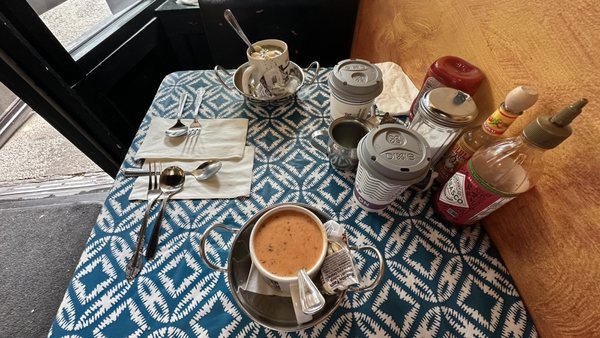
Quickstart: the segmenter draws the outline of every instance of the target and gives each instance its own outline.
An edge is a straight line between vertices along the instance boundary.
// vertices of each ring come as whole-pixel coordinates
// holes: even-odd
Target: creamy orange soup
[[[275,275],[283,277],[296,276],[298,271],[302,268],[308,270],[316,264],[323,248],[323,236],[319,227],[311,217],[301,212],[290,210],[285,210],[270,216],[257,231],[254,238],[254,247],[256,256],[266,270]]]

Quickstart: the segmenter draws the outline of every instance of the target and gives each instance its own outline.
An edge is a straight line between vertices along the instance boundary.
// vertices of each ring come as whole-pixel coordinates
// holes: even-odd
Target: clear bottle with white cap
[[[556,147],[572,134],[570,124],[574,118],[578,116],[588,101],[582,98],[553,116],[541,116],[527,125],[520,136],[501,140],[477,151],[473,157],[454,174],[437,195],[434,205],[436,212],[444,219],[455,225],[468,225],[477,222],[535,185],[542,174],[543,168],[542,155],[548,150]]]
[[[437,163],[435,170],[438,174],[437,181],[444,184],[462,165],[468,161],[478,149],[482,148],[497,140],[498,137],[502,136],[512,123],[537,101],[538,97],[538,92],[534,87],[528,86],[518,86],[509,92],[496,111],[490,115],[482,125],[467,130],[449,149]]]

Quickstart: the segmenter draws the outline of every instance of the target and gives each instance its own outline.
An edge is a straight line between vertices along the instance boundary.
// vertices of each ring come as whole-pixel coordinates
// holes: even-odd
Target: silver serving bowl
[[[248,278],[252,262],[250,257],[249,246],[250,235],[257,220],[267,211],[282,204],[263,209],[251,218],[245,225],[238,229],[221,224],[215,224],[208,228],[202,236],[200,248],[201,256],[206,265],[212,269],[226,273],[228,277],[229,287],[235,300],[240,308],[254,321],[263,326],[274,330],[287,332],[305,329],[316,325],[327,319],[340,305],[347,291],[341,291],[334,295],[324,295],[326,303],[323,309],[313,315],[313,320],[298,325],[291,298],[272,295],[263,295],[243,290],[240,286],[245,286]],[[226,267],[220,267],[209,261],[206,254],[206,241],[209,235],[217,227],[236,234],[228,258]],[[370,250],[378,256],[379,271],[378,276],[370,285],[350,288],[349,291],[358,292],[370,291],[376,287],[383,278],[384,268],[384,262],[380,252],[372,246],[350,247],[353,251]],[[285,203],[303,207],[313,212],[324,223],[332,218],[326,214],[312,206],[296,203]],[[321,286],[319,281],[316,286]],[[320,276],[314,280],[320,280]]]
[[[290,61],[291,70],[290,71],[290,75],[298,78],[300,83],[294,92],[274,97],[266,98],[260,98],[244,93],[242,86],[242,76],[245,69],[250,66],[248,62],[247,62],[238,67],[233,74],[229,72],[221,66],[217,65],[214,69],[217,78],[225,88],[236,91],[250,102],[259,105],[280,105],[288,102],[294,99],[299,90],[305,85],[311,85],[315,81],[319,74],[320,66],[317,60],[313,62],[304,70],[294,63]],[[311,68],[315,68],[314,76],[310,80],[306,80],[305,71],[308,72]],[[231,79],[231,83],[233,86],[227,84],[227,78],[229,78]],[[220,73],[225,73],[227,77],[224,79]]]

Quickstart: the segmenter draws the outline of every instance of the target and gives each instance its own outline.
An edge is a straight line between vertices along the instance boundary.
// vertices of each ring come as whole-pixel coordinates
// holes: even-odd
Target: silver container
[[[371,130],[375,127],[370,121],[350,116],[343,116],[332,121],[328,129],[323,129],[315,131],[311,136],[311,145],[320,152],[327,155],[332,166],[340,170],[354,170],[358,163],[357,147],[360,140]],[[328,136],[327,146],[326,148],[319,144],[317,139],[322,136]]]
[[[259,106],[275,106],[284,104],[293,100],[301,88],[312,84],[319,77],[320,66],[317,60],[313,62],[304,70],[294,63],[290,61],[290,75],[295,77],[299,80],[299,84],[294,92],[279,96],[266,99],[260,98],[244,93],[242,83],[243,72],[249,67],[249,63],[247,62],[238,67],[232,74],[221,66],[218,65],[214,67],[215,74],[219,82],[227,89],[238,92],[241,95],[248,101]],[[308,81],[305,75],[305,71],[307,74],[311,68],[315,69],[313,77]],[[231,83],[233,86],[227,84],[227,79],[222,77],[221,73],[225,73],[228,78],[231,78]]]
[[[342,291],[332,295],[323,294],[326,303],[323,309],[316,313],[311,321],[298,325],[291,298],[271,295],[264,295],[246,291],[239,287],[246,285],[251,266],[251,262],[249,245],[251,232],[258,219],[270,209],[283,205],[294,205],[303,207],[311,211],[324,223],[332,218],[318,209],[309,205],[297,203],[285,203],[271,206],[262,210],[255,215],[241,228],[233,228],[223,224],[214,224],[207,229],[202,236],[200,247],[200,253],[204,262],[209,268],[226,273],[230,290],[239,308],[255,322],[270,329],[287,332],[302,330],[316,325],[326,320],[341,304],[344,299],[346,291]],[[235,234],[225,267],[220,267],[209,261],[206,252],[206,242],[211,232],[217,228],[222,229]],[[379,272],[376,278],[370,285],[351,288],[347,291],[362,292],[373,290],[381,281],[384,273],[384,262],[383,257],[377,248],[370,246],[350,247],[350,251],[373,251],[378,258]],[[318,287],[320,287],[320,274],[314,280]]]

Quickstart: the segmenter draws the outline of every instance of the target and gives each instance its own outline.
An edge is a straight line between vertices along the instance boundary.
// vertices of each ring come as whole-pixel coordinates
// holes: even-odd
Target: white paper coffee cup
[[[360,141],[357,150],[359,162],[353,194],[355,199],[360,207],[369,212],[377,212],[383,210],[411,185],[421,181],[426,177],[429,170],[431,161],[429,147],[421,135],[398,124],[383,124],[372,130]]]

